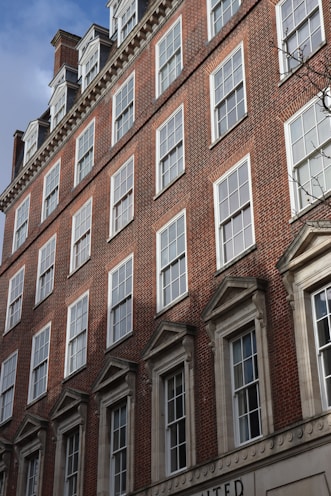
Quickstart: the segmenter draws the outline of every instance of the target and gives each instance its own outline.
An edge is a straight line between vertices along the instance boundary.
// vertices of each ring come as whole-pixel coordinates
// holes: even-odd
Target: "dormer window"
[[[77,69],[64,65],[51,82],[50,85],[53,89],[53,93],[49,103],[50,108],[51,126],[52,131],[59,123],[70,109],[74,102],[76,93],[79,86],[77,83]]]
[[[26,164],[35,153],[37,151],[37,147],[38,129],[37,123],[35,123],[30,126],[29,127],[23,139],[25,143],[24,160],[24,165]]]
[[[141,17],[145,9],[146,4],[146,0],[110,0],[107,5],[110,9],[110,34],[113,38],[117,33],[118,45],[119,45],[124,41],[137,24]]]
[[[82,93],[97,75],[105,64],[107,60],[111,43],[109,40],[109,31],[102,27],[93,24],[86,34],[79,43],[77,47],[79,54],[78,56],[79,60],[79,77],[81,81]]]
[[[24,142],[24,156],[23,165],[27,164],[44,140],[48,131],[49,123],[46,121],[39,119],[31,122],[28,127],[21,140]]]
[[[66,107],[66,89],[67,88],[63,87],[58,90],[58,96],[55,101],[54,104],[54,109],[52,117],[52,128],[56,126],[64,116],[65,115]]]
[[[123,2],[123,6],[121,11],[119,15],[119,41],[122,42],[128,35],[133,29],[137,23],[137,0],[131,0],[127,2]]]
[[[99,51],[100,45],[99,40],[96,40],[86,51],[81,62],[82,68],[82,90],[83,92],[86,88],[96,76],[99,71],[99,58],[100,60]]]

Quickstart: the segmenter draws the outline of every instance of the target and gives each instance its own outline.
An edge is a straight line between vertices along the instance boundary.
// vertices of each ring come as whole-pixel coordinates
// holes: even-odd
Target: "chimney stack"
[[[12,167],[12,181],[16,177],[18,173],[23,162],[24,147],[24,143],[22,139],[24,132],[19,130],[16,130],[13,136],[14,138],[13,148]]]
[[[67,32],[60,29],[55,35],[51,42],[51,44],[55,47],[54,70],[54,76],[56,75],[64,64],[68,65],[77,69],[78,65],[78,52],[76,49],[76,44],[80,41],[80,37]]]

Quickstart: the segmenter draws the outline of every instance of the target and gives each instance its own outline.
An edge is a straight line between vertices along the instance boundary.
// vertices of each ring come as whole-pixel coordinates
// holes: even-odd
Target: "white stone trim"
[[[219,288],[203,313],[203,317],[206,323],[207,332],[210,338],[215,357],[214,361],[218,442],[218,451],[220,455],[235,448],[237,444],[235,437],[231,379],[230,348],[230,341],[235,337],[251,327],[255,328],[259,377],[259,385],[260,393],[262,437],[270,434],[273,430],[273,419],[267,333],[267,317],[265,296],[266,288],[266,282],[255,278],[224,278]]]
[[[331,221],[318,221],[306,224],[278,262],[277,266],[283,277],[283,281],[288,293],[288,300],[292,306],[300,388],[302,414],[304,419],[312,417],[319,414],[323,411],[317,362],[311,302],[311,294],[331,279]]]

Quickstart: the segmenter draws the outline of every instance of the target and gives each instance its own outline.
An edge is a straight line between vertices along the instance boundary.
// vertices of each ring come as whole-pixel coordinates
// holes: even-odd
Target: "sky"
[[[62,29],[78,36],[83,36],[91,25],[95,23],[105,27],[109,27],[109,12],[106,6],[106,0],[32,0],[28,2],[21,0],[10,1],[0,0],[1,13],[0,18],[0,93],[1,97],[0,118],[0,193],[4,191],[10,183],[12,162],[13,136],[16,130],[25,131],[30,121],[35,120],[47,109],[51,94],[49,84],[53,77],[54,49],[50,42],[58,30]],[[2,252],[3,234],[5,215],[0,211],[0,261]]]

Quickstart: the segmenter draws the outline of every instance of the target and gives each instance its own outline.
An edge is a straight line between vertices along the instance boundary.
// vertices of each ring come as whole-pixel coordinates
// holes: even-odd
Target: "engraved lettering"
[[[235,496],[243,496],[244,494],[244,488],[241,480],[239,479],[238,479],[234,481],[235,489]]]

